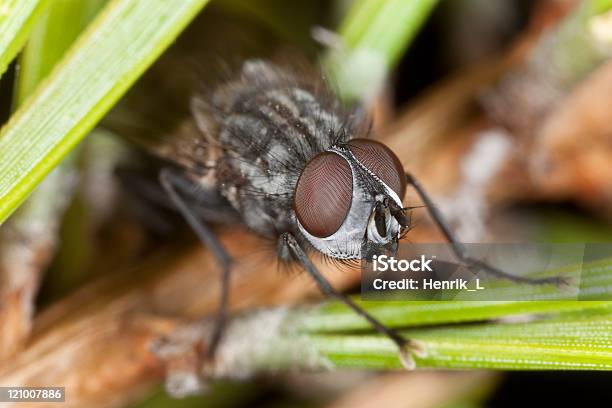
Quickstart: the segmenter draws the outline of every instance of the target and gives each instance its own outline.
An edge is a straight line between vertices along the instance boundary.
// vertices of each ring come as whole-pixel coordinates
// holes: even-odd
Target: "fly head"
[[[330,257],[349,260],[368,259],[383,253],[395,253],[402,233],[409,225],[409,220],[402,205],[407,183],[403,168],[397,156],[384,144],[368,139],[354,139],[345,143],[335,145],[313,157],[302,170],[294,191],[293,206],[297,226],[308,242],[317,250]]]

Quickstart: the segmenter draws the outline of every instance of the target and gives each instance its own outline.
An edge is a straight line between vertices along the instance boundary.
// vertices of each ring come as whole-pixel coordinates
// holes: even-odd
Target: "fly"
[[[370,138],[370,130],[357,115],[346,110],[321,79],[314,80],[264,60],[248,60],[243,65],[239,77],[220,85],[208,96],[197,95],[192,100],[193,130],[187,137],[178,138],[156,153],[174,165],[162,168],[159,174],[161,186],[175,208],[187,222],[204,245],[212,251],[221,266],[221,296],[214,327],[207,351],[208,357],[212,360],[220,342],[227,317],[230,278],[233,261],[209,227],[210,223],[222,222],[232,213],[252,231],[275,241],[278,257],[283,261],[297,263],[311,276],[325,295],[338,299],[368,321],[375,330],[391,339],[397,345],[403,364],[409,368],[415,367],[413,356],[424,352],[421,345],[386,326],[332,286],[313,264],[307,253],[315,250],[333,259],[349,261],[371,260],[374,256],[397,251],[399,240],[410,227],[410,219],[403,201],[407,188],[412,187],[423,201],[429,213],[451,245],[460,262],[499,277],[519,282],[560,284],[560,278],[532,279],[514,276],[469,256],[459,242],[426,192],[415,178],[405,172],[398,158],[387,146]]]

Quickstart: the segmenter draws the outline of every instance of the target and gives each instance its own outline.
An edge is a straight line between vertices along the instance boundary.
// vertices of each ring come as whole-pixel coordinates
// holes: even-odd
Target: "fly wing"
[[[207,105],[207,100],[212,93],[214,85],[228,76],[232,66],[251,56],[269,54],[279,40],[271,32],[247,20],[228,17],[227,12],[207,8],[205,13],[199,16],[171,47],[134,86],[104,120],[103,125],[150,154],[187,170],[194,175],[205,175],[215,162],[216,152],[216,124]]]

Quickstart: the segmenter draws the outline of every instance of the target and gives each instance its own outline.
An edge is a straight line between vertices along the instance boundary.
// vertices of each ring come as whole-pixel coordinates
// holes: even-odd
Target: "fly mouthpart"
[[[387,234],[387,228],[386,224],[385,213],[383,205],[380,201],[377,201],[375,206],[374,215],[374,219],[376,228],[378,233],[381,237],[385,237]]]
[[[406,213],[406,209],[400,206],[393,200],[387,197],[384,201],[385,204],[389,209],[390,214],[395,218],[402,228],[408,228],[410,225],[410,221]],[[409,208],[411,207],[406,207]]]

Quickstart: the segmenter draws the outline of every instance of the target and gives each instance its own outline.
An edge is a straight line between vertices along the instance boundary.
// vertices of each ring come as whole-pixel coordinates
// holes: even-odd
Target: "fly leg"
[[[411,369],[415,368],[415,362],[412,355],[425,356],[425,349],[423,345],[416,341],[405,338],[395,330],[386,326],[362,308],[347,296],[335,290],[329,282],[317,269],[292,234],[285,232],[279,238],[295,258],[304,268],[314,280],[317,284],[319,288],[326,296],[338,299],[344,303],[356,313],[366,319],[371,326],[378,332],[386,336],[396,344],[400,351],[400,358],[402,363],[407,369]]]
[[[176,207],[203,244],[211,250],[221,267],[221,293],[219,301],[219,305],[211,336],[207,349],[207,358],[212,361],[216,351],[220,342],[226,323],[228,311],[229,288],[232,259],[223,247],[214,234],[204,222],[196,216],[197,212],[189,206],[189,201],[182,197],[179,191],[181,191],[180,185],[185,183],[185,179],[182,174],[170,168],[163,168],[158,177],[163,188],[172,202]]]
[[[491,275],[518,283],[541,284],[554,284],[558,286],[567,285],[567,280],[563,277],[557,276],[542,278],[532,278],[513,275],[491,265],[481,260],[470,257],[465,248],[458,240],[448,225],[442,214],[419,182],[410,174],[406,172],[407,183],[413,187],[425,205],[430,215],[436,224],[450,244],[455,254],[459,260],[469,267],[481,270]]]

